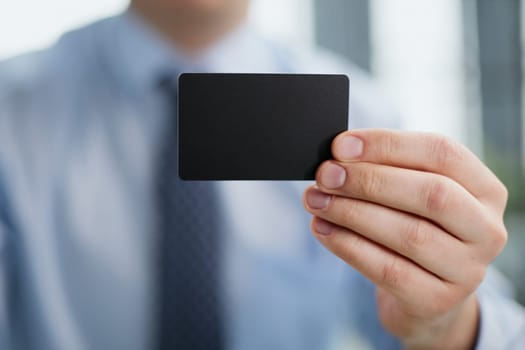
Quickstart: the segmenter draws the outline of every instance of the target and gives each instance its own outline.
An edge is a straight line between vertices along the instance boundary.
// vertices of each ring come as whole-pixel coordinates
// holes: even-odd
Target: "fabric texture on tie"
[[[216,187],[212,181],[182,181],[178,175],[177,98],[177,87],[175,79],[167,79],[160,84],[171,106],[171,112],[168,121],[169,126],[164,130],[164,140],[159,159],[157,181],[158,203],[158,215],[160,234],[160,270],[159,349],[204,350],[224,349],[219,290],[220,254],[219,230],[220,224],[220,217]]]

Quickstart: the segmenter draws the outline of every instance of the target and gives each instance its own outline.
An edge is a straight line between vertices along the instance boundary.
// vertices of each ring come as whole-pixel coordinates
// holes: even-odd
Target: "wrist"
[[[429,325],[421,334],[414,338],[402,340],[405,348],[409,350],[430,349],[475,349],[478,332],[480,315],[479,307],[476,295],[472,294],[455,310]]]

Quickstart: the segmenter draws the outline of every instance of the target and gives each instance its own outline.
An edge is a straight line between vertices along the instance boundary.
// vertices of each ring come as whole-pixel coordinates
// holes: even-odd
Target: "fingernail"
[[[325,188],[329,189],[333,189],[341,187],[345,183],[346,174],[345,169],[338,165],[332,162],[328,162],[322,166],[320,176],[320,182]]]
[[[347,135],[340,139],[337,145],[337,155],[340,160],[351,160],[360,157],[363,151],[363,141],[355,136]]]
[[[327,207],[330,201],[331,198],[332,197],[318,190],[314,189],[309,189],[306,196],[306,201],[309,207],[313,209],[322,209]]]
[[[333,225],[324,220],[316,218],[313,223],[313,228],[315,232],[321,235],[326,236],[330,235],[332,233],[333,229]]]

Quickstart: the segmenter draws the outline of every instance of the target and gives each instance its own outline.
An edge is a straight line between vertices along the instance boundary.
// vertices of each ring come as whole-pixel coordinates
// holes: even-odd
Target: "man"
[[[244,24],[248,0],[132,0],[129,12],[65,35],[52,49],[7,61],[0,67],[0,235],[2,242],[1,336],[4,347],[23,349],[148,349],[158,344],[158,275],[159,237],[155,235],[156,218],[155,176],[163,132],[174,109],[163,83],[185,70],[221,72],[348,72],[352,80],[350,131],[337,136],[332,149],[335,160],[320,165],[315,186],[300,183],[230,182],[217,184],[224,223],[216,231],[223,244],[222,281],[224,344],[228,349],[319,349],[351,345],[386,349],[399,347],[432,349],[507,348],[524,346],[525,316],[520,307],[509,299],[493,271],[484,277],[489,265],[505,246],[506,234],[502,219],[508,193],[495,176],[467,149],[441,136],[370,128],[393,128],[397,123],[377,104],[372,86],[361,73],[324,54],[298,57],[254,35]],[[307,234],[310,212],[314,217],[310,229],[327,251]]]

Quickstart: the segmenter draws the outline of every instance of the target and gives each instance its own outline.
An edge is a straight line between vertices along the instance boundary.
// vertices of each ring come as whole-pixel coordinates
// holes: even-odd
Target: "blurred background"
[[[330,49],[353,61],[374,76],[382,89],[403,117],[406,127],[415,130],[430,130],[448,135],[463,142],[486,162],[508,187],[510,195],[506,221],[510,236],[508,247],[496,263],[518,288],[518,299],[525,304],[525,228],[525,138],[523,72],[522,48],[525,18],[521,0],[399,0],[393,1],[369,0],[252,0],[250,19],[253,26],[271,38],[298,49],[310,49],[317,45]],[[44,0],[0,0],[0,60],[31,50],[44,48],[52,44],[63,32],[100,18],[120,12],[127,6],[127,0]]]

